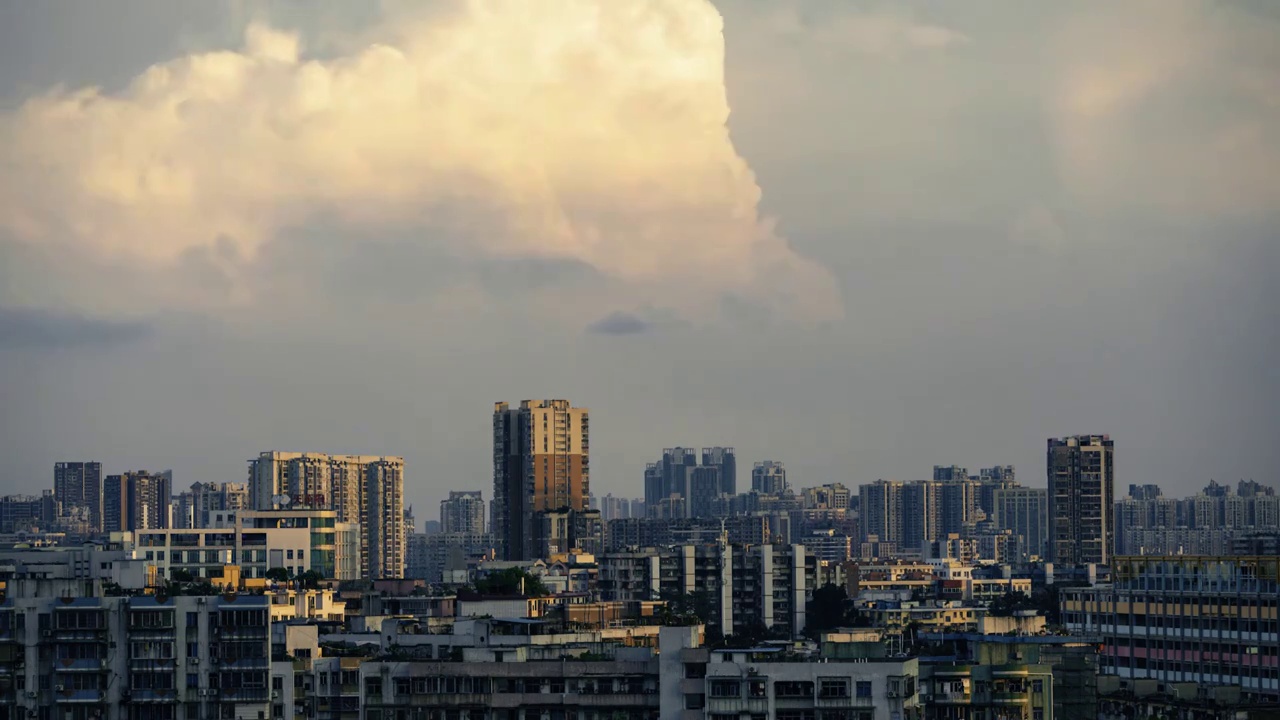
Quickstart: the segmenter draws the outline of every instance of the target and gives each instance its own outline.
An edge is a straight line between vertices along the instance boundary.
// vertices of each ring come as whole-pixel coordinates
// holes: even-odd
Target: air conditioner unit
[[[188,665],[199,665],[199,658],[191,657],[193,658],[188,658]]]
[[[55,691],[58,692],[62,692],[66,689],[64,685],[56,685],[55,687]]]
[[[886,693],[888,698],[898,698],[900,693],[896,690],[890,690]]]
[[[42,631],[41,636],[45,638],[49,638],[52,637],[52,631],[47,629]]]
[[[271,694],[271,700],[275,700],[279,699],[280,693],[277,691],[272,691]]]

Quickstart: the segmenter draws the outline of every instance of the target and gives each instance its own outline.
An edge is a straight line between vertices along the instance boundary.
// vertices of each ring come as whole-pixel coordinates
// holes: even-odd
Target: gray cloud
[[[40,350],[70,348],[84,346],[106,346],[124,344],[146,339],[152,332],[152,327],[149,323],[99,319],[72,313],[60,313],[46,310],[10,307],[0,307],[0,349]]]
[[[591,324],[587,327],[587,331],[593,334],[619,336],[640,334],[648,332],[654,328],[653,324],[636,315],[621,311],[615,311]]]

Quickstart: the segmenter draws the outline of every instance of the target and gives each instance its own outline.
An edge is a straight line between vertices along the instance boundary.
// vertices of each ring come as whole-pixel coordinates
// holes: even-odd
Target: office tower
[[[718,468],[721,480],[720,493],[730,495],[736,494],[736,458],[734,449],[730,447],[720,447],[702,448],[702,465],[705,466]]]
[[[102,531],[107,532],[117,532],[150,529],[164,529],[170,526],[171,485],[172,481],[171,471],[155,474],[143,470],[107,476],[103,485],[102,502]]]
[[[57,462],[55,466],[54,491],[55,499],[63,508],[63,512],[67,512],[73,507],[88,508],[90,523],[94,529],[100,530],[102,526],[101,514],[102,492],[102,470],[100,462]]]
[[[1049,552],[1052,562],[1067,566],[1091,563],[1108,564],[1113,552],[1113,525],[1111,516],[1114,504],[1114,444],[1108,435],[1080,435],[1057,439],[1049,439],[1047,446],[1047,470],[1050,526]]]
[[[995,490],[993,519],[997,528],[1011,531],[1014,535],[1023,537],[1027,555],[1044,557],[1047,535],[1048,499],[1046,489],[1014,487]],[[1025,556],[1022,560],[1031,559]]]
[[[933,481],[941,481],[969,480],[969,473],[967,469],[957,465],[951,466],[934,466],[933,471]]]
[[[405,536],[407,537],[417,531],[416,520],[414,514],[412,505],[409,505],[404,512],[404,518],[403,525]]]
[[[493,422],[494,499],[491,503],[491,524],[499,558],[509,560],[534,559],[542,524],[536,516],[541,513],[564,510],[583,513],[588,509],[589,487],[589,412],[584,408],[573,408],[568,400],[524,400],[515,410],[504,402],[495,403]]]
[[[903,510],[902,498],[904,483],[897,481],[879,480],[875,483],[860,485],[859,490],[859,500],[862,536],[864,543],[874,536],[879,542],[890,543],[900,543],[903,536],[902,530]]]
[[[907,548],[918,549],[923,553],[931,543],[939,538],[941,525],[941,483],[930,481],[918,481],[905,484],[902,490],[902,535],[899,542]]]
[[[255,510],[267,510],[282,508],[334,510],[340,523],[359,523],[362,576],[375,579],[398,578],[403,574],[406,535],[403,492],[404,459],[397,456],[333,455],[317,453],[277,452],[271,451],[249,461],[248,495]]]
[[[480,491],[451,491],[447,499],[440,502],[440,520],[443,533],[452,533],[481,534],[485,532],[485,523],[486,507]]]
[[[783,463],[774,461],[763,461],[755,463],[752,472],[752,491],[767,494],[780,494],[786,492],[789,487],[786,476],[785,468]]]

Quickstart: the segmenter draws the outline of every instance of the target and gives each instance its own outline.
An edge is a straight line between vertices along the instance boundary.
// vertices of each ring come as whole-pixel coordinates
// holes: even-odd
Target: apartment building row
[[[1247,699],[1280,703],[1280,620],[1277,615],[1280,598],[1280,557],[1128,556],[1115,559],[1110,584],[1081,588],[1064,588],[1061,592],[1064,623],[1073,633],[1102,639],[1101,670],[1125,680],[1149,679],[1163,684],[1185,682],[1240,687]]]
[[[604,554],[596,558],[599,569],[597,582],[600,599],[608,601],[672,600],[684,599],[697,606],[717,631],[725,636],[750,632],[762,628],[789,637],[798,637],[806,625],[806,604],[815,588],[817,560],[803,545],[760,545],[700,544]]]

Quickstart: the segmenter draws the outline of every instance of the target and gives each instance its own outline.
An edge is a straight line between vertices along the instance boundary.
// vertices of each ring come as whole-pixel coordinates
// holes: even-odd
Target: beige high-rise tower
[[[500,558],[512,560],[532,559],[538,555],[539,515],[546,512],[587,510],[589,497],[589,414],[586,408],[574,408],[567,399],[525,400],[514,410],[506,403],[495,403],[493,420],[494,498],[491,504],[491,525]]]
[[[403,577],[407,539],[404,520],[404,459],[397,456],[332,455],[320,453],[264,452],[249,462],[249,496],[255,510],[268,510],[283,507],[336,510],[338,522],[360,524],[361,576],[375,579]]]

